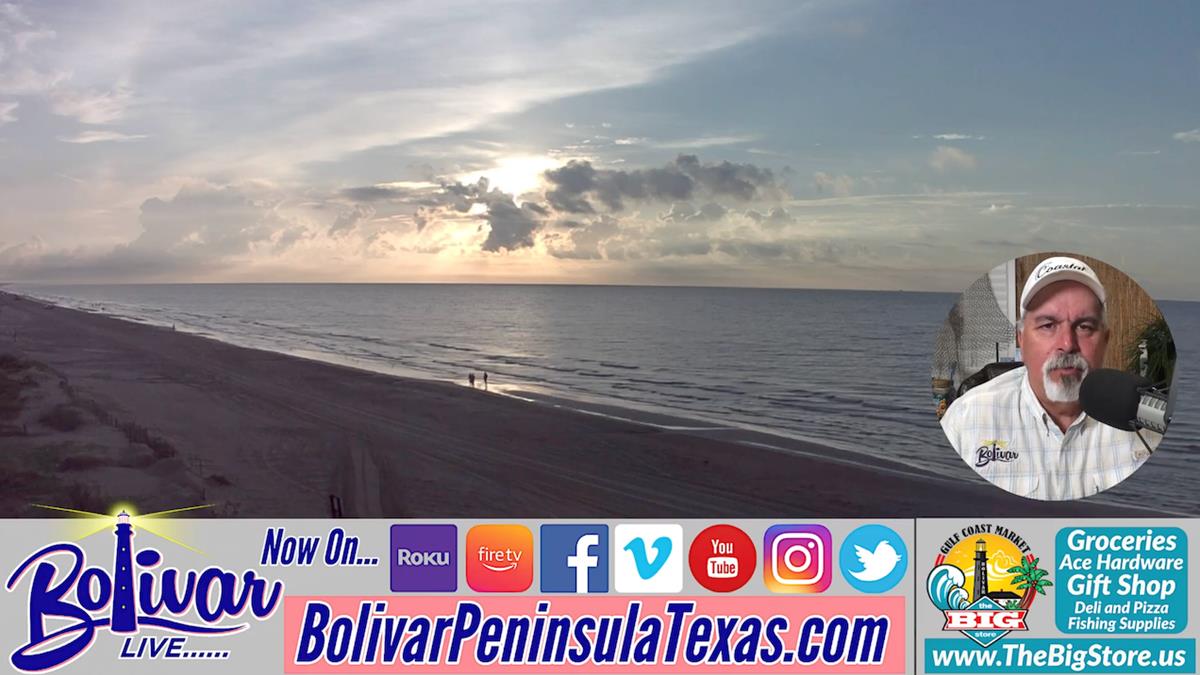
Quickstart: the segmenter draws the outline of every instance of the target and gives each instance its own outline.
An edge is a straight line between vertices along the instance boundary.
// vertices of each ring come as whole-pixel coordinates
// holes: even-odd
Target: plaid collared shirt
[[[1026,368],[1021,366],[969,391],[951,405],[941,420],[942,427],[963,460],[988,481],[1014,494],[1041,500],[1065,500],[1090,496],[1120,483],[1145,461],[1150,454],[1136,434],[1104,425],[1083,413],[1063,432],[1042,407],[1031,388]],[[1153,449],[1161,440],[1161,435],[1143,429],[1142,434]]]

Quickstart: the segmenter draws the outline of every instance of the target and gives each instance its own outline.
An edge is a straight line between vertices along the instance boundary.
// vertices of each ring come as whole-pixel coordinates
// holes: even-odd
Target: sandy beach
[[[144,512],[211,503],[204,514],[237,517],[323,517],[331,515],[331,495],[341,504],[342,515],[364,517],[836,517],[1138,515],[1147,513],[1094,502],[1044,503],[1013,497],[981,481],[965,465],[957,475],[934,478],[882,459],[789,439],[661,416],[600,407],[580,412],[569,402],[545,398],[524,400],[451,383],[401,378],[241,347],[181,332],[53,306],[0,292],[0,515],[47,517],[37,503],[94,511],[128,500]]]

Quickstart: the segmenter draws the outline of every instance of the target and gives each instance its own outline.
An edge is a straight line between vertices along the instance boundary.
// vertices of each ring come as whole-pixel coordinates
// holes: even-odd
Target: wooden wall
[[[1014,296],[1018,302],[1027,277],[1042,260],[1055,256],[1066,256],[1078,258],[1091,266],[1104,286],[1107,298],[1107,321],[1111,332],[1105,358],[1104,367],[1125,370],[1127,365],[1127,352],[1136,341],[1136,336],[1146,323],[1161,316],[1159,309],[1146,292],[1130,277],[1108,264],[1090,257],[1073,253],[1047,252],[1016,258],[1016,287]]]

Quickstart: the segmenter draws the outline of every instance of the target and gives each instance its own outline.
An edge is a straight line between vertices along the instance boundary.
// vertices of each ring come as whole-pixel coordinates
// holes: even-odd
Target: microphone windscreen
[[[1126,431],[1136,431],[1135,423],[1141,396],[1141,389],[1152,384],[1144,378],[1113,369],[1096,369],[1089,372],[1081,384],[1080,393],[1080,402],[1083,409],[1089,416],[1106,425]]]

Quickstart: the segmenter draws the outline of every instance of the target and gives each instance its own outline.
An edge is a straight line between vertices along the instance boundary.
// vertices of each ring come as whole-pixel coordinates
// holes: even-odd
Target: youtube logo
[[[753,540],[741,529],[731,525],[721,524],[707,528],[697,535],[692,542],[689,552],[689,567],[694,578],[705,588],[714,592],[732,592],[744,586],[754,574],[756,569],[757,553]]]

